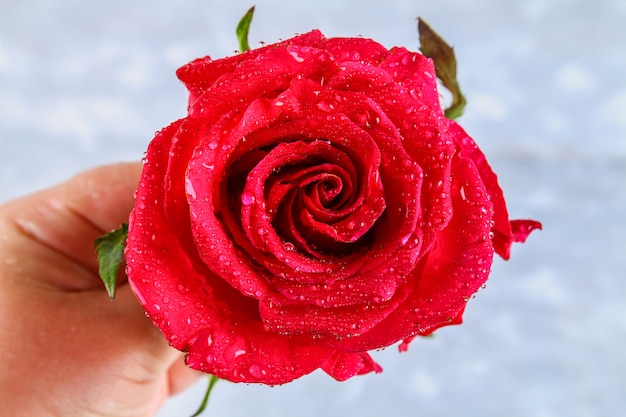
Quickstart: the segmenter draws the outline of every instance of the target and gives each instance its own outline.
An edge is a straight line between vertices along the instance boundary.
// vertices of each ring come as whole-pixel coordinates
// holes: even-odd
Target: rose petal
[[[344,381],[354,376],[368,373],[373,371],[377,373],[382,372],[382,368],[372,359],[370,355],[366,353],[353,354],[338,352],[323,364],[322,369],[332,377],[339,381]]]
[[[315,30],[305,34],[291,38],[283,42],[259,48],[252,49],[243,53],[234,55],[223,59],[213,60],[209,57],[205,57],[194,60],[178,69],[177,74],[178,78],[184,83],[190,92],[190,103],[193,103],[200,96],[210,88],[217,79],[226,74],[231,74],[239,64],[252,60],[261,55],[279,47],[286,47],[290,45],[305,45],[311,47],[321,46],[325,42],[325,38],[320,31]]]
[[[396,84],[406,88],[406,94],[418,99],[422,105],[427,105],[437,112],[441,112],[440,97],[435,69],[432,60],[419,53],[409,51],[402,47],[396,47],[391,49],[389,54],[385,58],[380,67],[393,76],[393,79]]]
[[[272,99],[288,88],[292,80],[300,78],[314,80],[319,83],[326,77],[330,77],[338,68],[332,57],[325,51],[309,47],[299,47],[291,45],[280,45],[266,50],[255,59],[242,61],[232,72],[223,74],[192,103],[189,110],[190,117],[202,117],[204,111],[210,110],[214,101],[230,100],[231,107],[245,108],[253,101],[261,98]]]
[[[506,260],[510,258],[510,249],[513,242],[523,242],[530,233],[535,229],[541,229],[541,223],[534,221],[516,221],[510,222],[508,211],[502,190],[498,183],[497,177],[488,163],[484,154],[478,147],[473,139],[455,122],[450,122],[450,130],[460,151],[461,155],[471,158],[476,165],[494,206],[494,214],[492,231],[493,233],[493,242],[496,253]],[[512,229],[513,224],[516,228],[515,233]]]
[[[328,87],[337,90],[342,90],[356,92],[361,92],[367,94],[371,90],[380,88],[393,82],[393,77],[386,69],[360,62],[342,62],[340,67],[341,71],[337,72],[328,82]]]
[[[525,242],[528,237],[532,231],[537,229],[540,230],[542,229],[542,223],[532,220],[513,220],[510,222],[512,231],[512,237],[513,241],[521,243]]]
[[[493,246],[489,237],[490,223],[493,210],[490,201],[485,198],[487,194],[476,166],[470,158],[454,158],[454,175],[451,191],[453,196],[453,216],[449,224],[438,236],[437,243],[404,286],[399,288],[398,293],[407,293],[406,300],[375,327],[360,336],[341,340],[335,346],[342,350],[356,352],[365,351],[388,345],[415,335],[425,335],[442,326],[458,323],[461,319],[460,315],[469,299],[487,280],[493,257]],[[464,187],[465,197],[461,197],[460,188]]]
[[[336,37],[327,39],[324,45],[324,49],[330,52],[339,64],[343,64],[347,62],[359,62],[375,66],[379,64],[385,57],[388,53],[386,48],[374,40],[365,38],[346,38]]]

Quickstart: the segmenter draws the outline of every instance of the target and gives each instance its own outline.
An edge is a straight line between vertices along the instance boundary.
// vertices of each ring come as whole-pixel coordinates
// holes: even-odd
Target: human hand
[[[153,416],[166,398],[190,385],[200,374],[184,366],[181,353],[170,347],[164,337],[145,314],[124,278],[118,285],[115,302],[111,302],[98,275],[98,268],[93,246],[94,240],[128,220],[141,167],[137,162],[107,166],[88,171],[52,188],[8,202],[0,206],[0,403],[6,416],[101,416]]]

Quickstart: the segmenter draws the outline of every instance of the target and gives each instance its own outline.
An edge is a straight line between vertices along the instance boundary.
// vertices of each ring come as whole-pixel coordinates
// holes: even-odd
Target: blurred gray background
[[[500,178],[513,218],[530,217],[543,221],[544,231],[533,234],[525,245],[514,246],[511,262],[496,261],[488,285],[468,304],[464,325],[442,329],[432,339],[416,340],[407,353],[399,354],[394,346],[373,354],[385,372],[338,383],[319,371],[281,388],[221,383],[215,389],[207,416],[413,416],[542,417],[623,416],[626,405],[626,121],[626,2],[619,0],[480,0],[290,1],[256,0],[257,10],[250,37],[253,47],[319,27],[327,36],[366,36],[388,46],[401,45],[417,49],[416,16],[422,16],[456,48],[461,84],[468,99],[467,111],[460,121],[481,146]],[[237,47],[233,28],[252,2],[203,0],[154,1],[0,0],[0,202],[61,181],[84,169],[109,162],[140,159],[154,132],[186,113],[186,91],[173,74],[177,67],[203,54],[217,58],[232,54]],[[186,416],[196,410],[207,383],[203,381],[168,402],[158,417]]]

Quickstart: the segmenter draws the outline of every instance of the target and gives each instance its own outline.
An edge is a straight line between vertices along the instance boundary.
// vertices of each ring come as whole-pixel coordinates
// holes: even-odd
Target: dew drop
[[[248,206],[254,203],[255,201],[255,197],[252,193],[246,192],[244,192],[241,197],[242,204]]]
[[[296,62],[300,63],[304,62],[304,58],[299,56],[297,52],[295,51],[291,51],[290,54],[294,59]]]
[[[196,194],[193,184],[189,178],[187,178],[185,182],[185,190],[186,192],[191,198],[196,199]]]
[[[416,57],[414,55],[410,55],[408,54],[404,56],[401,61],[403,65],[409,65],[410,63],[415,61]]]
[[[251,375],[256,378],[261,378],[265,373],[261,368],[260,366],[256,364],[252,364],[248,369]]]

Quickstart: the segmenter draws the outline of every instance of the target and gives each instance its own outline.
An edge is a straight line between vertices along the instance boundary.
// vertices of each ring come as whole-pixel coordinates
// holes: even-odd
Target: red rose
[[[327,38],[315,31],[286,41],[216,61],[202,57],[179,69],[178,75],[190,91],[189,115],[159,132],[149,147],[130,222],[126,253],[128,279],[145,309],[175,348],[188,352],[187,365],[231,381],[282,384],[321,368],[339,381],[380,368],[366,352],[432,332],[443,325],[459,323],[468,298],[487,280],[494,251],[507,259],[511,242],[522,240],[538,223],[528,221],[510,223],[501,190],[481,151],[459,125],[443,117],[432,60],[403,48],[386,49],[372,40],[357,38]]]

